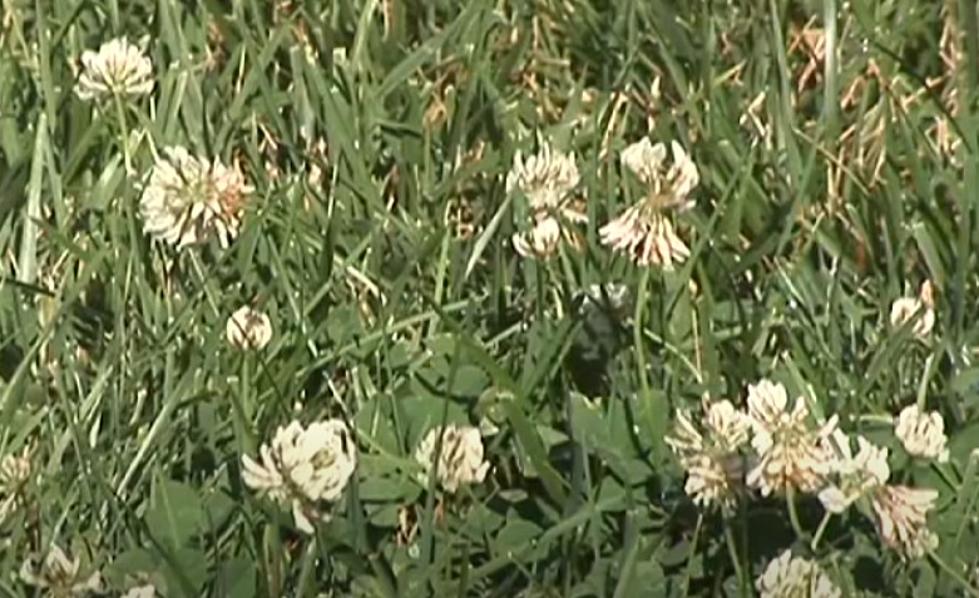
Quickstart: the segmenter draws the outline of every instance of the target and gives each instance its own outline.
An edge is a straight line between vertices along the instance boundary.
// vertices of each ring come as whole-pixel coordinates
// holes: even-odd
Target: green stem
[[[687,565],[683,585],[683,591],[679,594],[682,596],[689,596],[689,591],[690,579],[692,574],[693,564],[693,559],[697,546],[703,522],[703,514],[701,513],[698,518],[691,543],[687,559]]]
[[[800,523],[795,503],[795,490],[792,486],[788,486],[786,493],[786,501],[792,526],[798,538],[803,539],[807,536]]]
[[[934,563],[954,580],[962,586],[968,594],[974,598],[979,598],[979,589],[976,588],[969,584],[969,582],[950,566],[934,551],[929,551],[929,555]]]
[[[736,543],[729,518],[725,515],[724,520],[724,534],[731,561],[734,568],[740,592],[744,595],[746,594],[747,583],[741,563]]]
[[[832,516],[832,512],[826,511],[819,525],[810,545],[811,550],[815,552],[823,534]]]
[[[113,97],[116,114],[120,127],[121,147],[123,152],[125,169],[127,176],[131,176],[134,172],[132,166],[131,158],[129,150],[129,133],[122,101],[118,93],[113,93]]]

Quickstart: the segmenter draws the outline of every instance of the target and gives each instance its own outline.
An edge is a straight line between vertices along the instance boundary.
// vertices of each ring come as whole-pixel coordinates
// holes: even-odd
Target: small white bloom
[[[511,194],[519,190],[527,197],[532,211],[558,208],[578,183],[580,178],[573,154],[566,154],[552,150],[549,144],[544,143],[538,153],[524,160],[522,153],[518,151],[515,156],[513,165],[506,178],[506,192]]]
[[[912,331],[919,338],[926,338],[934,327],[935,322],[934,299],[934,288],[930,281],[926,280],[921,286],[918,297],[903,297],[894,301],[891,308],[890,319],[892,326],[900,327],[914,320]]]
[[[678,143],[671,142],[673,159],[670,165],[666,165],[666,148],[661,142],[653,146],[647,138],[628,146],[622,153],[621,162],[635,174],[647,188],[646,196],[600,229],[601,242],[615,251],[626,253],[639,266],[655,265],[669,270],[689,257],[689,249],[676,233],[665,212],[674,208],[684,209],[690,205],[689,194],[699,183],[699,174],[696,166]]]
[[[682,410],[677,412],[673,435],[666,437],[665,442],[677,456],[687,475],[685,490],[697,505],[704,507],[719,505],[726,508],[732,507],[744,483],[743,459],[737,450],[747,441],[749,425],[746,416],[725,399],[711,404],[705,401],[704,408],[706,412],[706,434],[702,434],[693,423],[688,413]]]
[[[155,598],[156,595],[155,588],[152,584],[145,584],[147,585],[138,586],[131,588],[122,598]]]
[[[153,77],[151,60],[136,46],[131,44],[124,38],[117,38],[103,44],[97,52],[86,50],[81,57],[83,69],[75,90],[80,99],[89,100],[111,95],[132,96],[149,94],[153,87]]]
[[[790,487],[809,493],[815,492],[826,486],[827,477],[835,468],[835,455],[826,440],[836,428],[837,419],[835,415],[818,429],[814,429],[809,423],[809,411],[802,397],[798,397],[794,408],[789,412],[786,390],[782,385],[763,380],[757,384],[749,386],[748,411],[753,432],[752,446],[759,458],[758,464],[748,473],[747,481],[750,486],[760,489],[763,496],[784,492]]]
[[[877,520],[878,532],[885,545],[897,551],[904,560],[918,558],[938,547],[938,536],[927,527],[927,513],[933,509],[939,493],[931,489],[918,489],[905,486],[887,485],[877,489],[873,495],[871,501]]]
[[[268,315],[249,306],[242,306],[231,315],[227,321],[226,328],[226,339],[232,346],[242,350],[255,349],[259,350],[263,348],[270,342],[272,335],[272,326]]]
[[[832,444],[837,454],[835,472],[838,478],[838,484],[832,484],[820,491],[818,497],[826,509],[830,512],[839,514],[843,512],[858,499],[871,493],[885,484],[890,474],[887,458],[888,452],[886,448],[877,447],[861,436],[857,436],[858,450],[856,457],[852,455],[849,438],[839,430],[835,430],[832,436]]]
[[[79,558],[69,559],[60,547],[52,544],[42,562],[38,563],[36,557],[28,557],[21,566],[20,573],[21,580],[25,583],[41,589],[47,589],[51,595],[60,597],[81,596],[94,592],[100,592],[102,588],[101,577],[97,571],[87,576],[80,574],[81,564]]]
[[[224,248],[237,236],[246,197],[252,190],[245,182],[243,175],[237,168],[226,167],[218,160],[210,161],[205,158],[194,158],[185,147],[165,147],[151,170],[148,183],[141,197],[140,208],[144,223],[144,231],[155,238],[178,247],[201,244],[215,236]]]
[[[507,194],[521,192],[527,200],[530,223],[520,222],[518,226],[530,225],[530,229],[513,235],[512,240],[515,249],[521,256],[544,259],[553,256],[557,251],[560,242],[563,238],[574,247],[580,247],[582,240],[580,234],[570,225],[586,222],[587,218],[584,208],[580,201],[575,201],[570,198],[571,191],[577,186],[580,178],[573,154],[565,154],[553,150],[546,142],[537,154],[525,159],[519,151],[516,155],[513,166],[505,179]]]
[[[24,487],[31,475],[32,467],[29,452],[29,447],[25,447],[21,455],[9,454],[0,459],[0,521],[23,499]]]
[[[910,455],[927,459],[934,459],[941,463],[948,462],[949,452],[946,446],[947,438],[944,432],[944,423],[941,414],[937,412],[922,413],[916,405],[911,405],[902,410],[895,423],[895,434]]]
[[[484,449],[479,429],[471,426],[461,426],[450,424],[443,427],[435,427],[428,432],[416,450],[415,459],[424,469],[424,477],[421,481],[426,484],[432,467],[436,466],[436,475],[443,488],[450,493],[455,493],[461,485],[479,483],[483,481],[490,467],[489,462],[484,460]],[[437,446],[441,435],[441,447]],[[436,456],[436,448],[441,449]]]
[[[785,550],[780,556],[770,562],[763,573],[756,581],[756,588],[762,598],[839,598],[843,595],[840,590],[815,562],[801,557],[793,557],[790,550]]]
[[[319,501],[336,501],[341,495],[356,467],[356,448],[345,423],[340,420],[332,419],[315,423],[304,429],[300,422],[294,421],[285,427],[279,427],[270,445],[264,443],[260,449],[260,464],[246,455],[242,456],[243,469],[242,476],[246,485],[280,504],[291,504],[297,527],[303,532],[311,534],[315,531],[310,518],[325,519],[318,509]]]

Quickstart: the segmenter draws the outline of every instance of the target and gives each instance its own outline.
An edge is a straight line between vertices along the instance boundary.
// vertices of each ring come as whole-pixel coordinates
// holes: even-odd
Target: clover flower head
[[[785,550],[780,556],[770,562],[763,573],[756,581],[756,588],[762,598],[841,598],[842,592],[822,570],[816,562],[800,557],[794,557],[790,550]]]
[[[926,338],[933,329],[936,319],[934,307],[934,288],[931,282],[927,280],[921,285],[918,297],[902,297],[893,302],[890,315],[891,324],[896,327],[902,326],[909,322],[914,321],[912,329],[915,336],[922,339]]]
[[[155,238],[179,248],[201,244],[215,237],[226,248],[238,233],[246,197],[253,190],[245,182],[244,175],[236,168],[226,167],[221,161],[192,156],[186,148],[177,146],[164,148],[151,171],[140,201],[140,209],[144,222],[144,231]]]
[[[263,444],[259,453],[259,462],[246,455],[242,456],[243,469],[242,476],[246,485],[280,504],[291,504],[297,528],[308,534],[314,533],[313,519],[327,519],[318,506],[323,501],[334,502],[340,497],[355,469],[357,460],[356,447],[345,423],[340,420],[333,419],[314,423],[305,429],[297,420],[284,427],[279,427],[270,444]]]
[[[117,38],[104,43],[97,52],[89,50],[84,51],[81,58],[83,68],[74,92],[83,100],[91,100],[114,95],[118,97],[144,95],[149,94],[153,87],[152,62],[138,47],[129,43],[125,38]]]
[[[23,582],[36,588],[48,590],[50,595],[62,597],[77,596],[82,596],[92,593],[102,592],[102,585],[100,573],[96,571],[88,575],[81,574],[81,563],[78,557],[70,559],[60,547],[52,544],[41,562],[34,556],[28,557],[21,566],[20,577]]]
[[[872,496],[871,501],[876,518],[878,532],[884,544],[898,552],[904,560],[919,558],[928,552],[938,547],[938,536],[927,527],[927,513],[934,508],[938,495],[938,491],[897,485],[886,485],[877,489]]]
[[[944,422],[940,412],[923,412],[915,405],[911,405],[902,410],[895,423],[895,434],[910,455],[927,459],[933,459],[941,463],[948,462],[949,452],[946,446],[947,438],[944,432]]]
[[[272,326],[268,315],[247,305],[241,307],[232,314],[227,321],[226,328],[226,339],[234,347],[244,350],[254,349],[259,350],[265,347],[270,341],[272,337]]]
[[[690,256],[689,249],[676,233],[673,225],[665,213],[672,209],[684,209],[690,205],[689,194],[699,183],[699,174],[696,166],[679,143],[671,142],[672,164],[666,165],[667,149],[661,142],[653,146],[647,137],[623,150],[621,157],[622,164],[633,172],[646,187],[646,193],[642,200],[631,206],[599,230],[602,244],[610,247],[615,251],[625,253],[639,266],[657,266],[669,271]]]
[[[748,423],[744,414],[736,409],[729,401],[723,400],[710,404],[705,402],[704,408],[707,414],[705,428],[703,432],[695,426],[688,412],[681,410],[676,413],[673,435],[666,437],[665,442],[677,456],[687,475],[685,490],[697,505],[704,507],[718,505],[725,508],[732,507],[744,482],[743,462],[738,450],[748,439]]]
[[[852,452],[849,438],[837,428],[832,435],[830,444],[837,451],[835,472],[838,482],[828,486],[819,492],[818,496],[824,507],[831,513],[842,513],[859,498],[869,495],[887,482],[890,472],[887,461],[888,449],[875,446],[862,436],[857,437],[858,451],[855,457]]]
[[[446,492],[455,493],[461,486],[479,483],[483,481],[490,468],[489,462],[484,459],[484,450],[480,431],[477,427],[449,424],[443,427],[436,427],[430,430],[415,451],[415,459],[423,468],[424,473],[420,481],[427,483],[432,467],[436,468],[437,480]],[[438,445],[441,437],[441,446]]]
[[[835,466],[835,455],[826,440],[836,428],[837,420],[835,415],[816,430],[809,422],[809,411],[802,396],[798,398],[793,409],[789,410],[786,390],[782,385],[763,379],[759,384],[749,385],[748,410],[753,433],[752,446],[759,459],[757,465],[747,474],[748,485],[759,489],[764,496],[774,493],[782,493],[790,488],[809,493],[815,492],[824,487],[827,478]]]

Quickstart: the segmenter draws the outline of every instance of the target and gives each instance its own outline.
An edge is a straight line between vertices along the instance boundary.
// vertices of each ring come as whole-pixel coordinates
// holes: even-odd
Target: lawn
[[[0,17],[0,596],[365,596],[979,596],[979,267],[979,23],[975,2],[946,0],[499,0],[5,1]]]

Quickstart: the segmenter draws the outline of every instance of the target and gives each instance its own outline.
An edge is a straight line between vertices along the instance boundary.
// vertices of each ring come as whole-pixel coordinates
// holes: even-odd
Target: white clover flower
[[[934,289],[932,283],[927,280],[921,285],[918,297],[903,297],[894,301],[891,308],[890,319],[892,326],[900,327],[914,320],[912,330],[915,336],[922,339],[927,337],[933,329],[935,323],[934,298]]]
[[[944,423],[941,414],[937,412],[922,413],[916,405],[911,405],[902,410],[895,423],[895,434],[910,455],[927,459],[934,459],[941,463],[948,462],[949,452],[946,446],[947,438],[944,432]]]
[[[215,236],[224,248],[238,235],[246,196],[252,191],[237,168],[226,167],[218,160],[210,161],[204,158],[194,158],[185,147],[166,147],[152,169],[140,203],[145,232],[158,239],[179,248],[204,243]]]
[[[244,350],[254,349],[259,350],[264,348],[270,342],[272,335],[272,326],[268,315],[249,306],[242,306],[231,315],[227,321],[226,328],[226,339],[233,347]]]
[[[669,270],[689,257],[689,249],[676,233],[666,214],[666,210],[689,207],[689,194],[699,183],[699,174],[696,167],[681,145],[674,141],[671,145],[673,161],[671,165],[666,165],[666,148],[661,142],[653,146],[647,138],[626,148],[621,155],[621,162],[633,172],[647,188],[646,196],[600,229],[601,242],[615,251],[626,253],[639,266],[655,265]]]
[[[756,588],[762,598],[841,598],[842,592],[822,570],[816,562],[800,557],[793,557],[790,550],[785,550],[780,556],[770,562],[763,573],[756,581]]]
[[[741,456],[737,451],[748,439],[748,423],[744,414],[736,409],[728,400],[722,400],[709,405],[705,402],[704,407],[707,413],[706,435],[701,433],[693,423],[688,413],[682,410],[677,412],[674,433],[666,438],[665,442],[677,456],[687,475],[685,491],[699,507],[718,505],[727,508],[732,507],[743,484],[744,475]]]
[[[918,489],[905,486],[887,485],[879,488],[874,492],[871,501],[877,520],[877,530],[884,544],[898,552],[903,559],[915,559],[938,547],[938,536],[927,527],[927,513],[934,508],[939,493],[932,489]]]
[[[103,44],[97,52],[87,50],[80,56],[83,69],[75,89],[77,96],[84,101],[114,95],[121,97],[150,94],[153,87],[153,76],[151,60],[136,46],[131,44],[124,38],[117,38]]]
[[[156,594],[155,587],[151,584],[148,584],[140,586],[136,586],[129,589],[123,598],[155,598]]]
[[[242,476],[246,485],[280,504],[291,504],[296,525],[303,532],[313,534],[314,529],[311,519],[328,519],[319,509],[318,503],[322,501],[335,502],[341,495],[356,467],[356,448],[345,423],[340,420],[333,419],[315,423],[305,428],[295,420],[286,427],[279,427],[270,445],[264,443],[260,449],[260,464],[246,455],[242,456],[243,469]]]
[[[42,562],[38,563],[37,557],[28,557],[21,566],[20,577],[23,582],[41,589],[47,589],[50,595],[59,597],[82,596],[90,593],[102,591],[101,575],[96,571],[87,576],[80,574],[81,563],[77,557],[69,560],[61,548],[53,544],[48,551]]]
[[[0,520],[4,519],[17,504],[22,501],[24,488],[31,475],[32,467],[29,452],[29,447],[25,447],[23,453],[19,455],[9,454],[0,459]]]
[[[826,440],[835,430],[837,419],[835,415],[818,430],[809,425],[809,411],[802,397],[797,398],[793,411],[787,411],[787,395],[784,386],[763,379],[759,384],[749,386],[748,411],[753,432],[752,446],[759,458],[758,464],[747,474],[747,485],[760,489],[763,496],[784,492],[791,487],[807,493],[815,492],[825,486],[827,477],[835,468],[835,455]]]
[[[570,199],[570,193],[577,185],[580,179],[574,155],[554,151],[546,142],[537,154],[524,160],[521,153],[517,152],[513,165],[506,178],[506,188],[508,195],[519,191],[527,200],[529,222],[518,222],[519,227],[530,226],[529,230],[518,232],[511,237],[514,247],[520,256],[545,259],[555,254],[562,239],[575,247],[580,247],[582,240],[579,232],[569,225],[588,222],[583,203]]]
[[[835,472],[839,480],[839,484],[832,484],[820,491],[818,497],[827,511],[838,514],[843,512],[857,500],[871,493],[887,483],[890,473],[887,461],[888,452],[886,448],[877,447],[861,436],[857,436],[858,452],[854,458],[851,450],[849,438],[839,430],[835,430],[831,439],[837,454]]]
[[[490,467],[489,462],[484,460],[484,449],[479,429],[471,426],[460,426],[450,424],[443,427],[436,427],[430,430],[415,451],[415,460],[422,465],[424,471],[423,484],[427,482],[432,467],[436,466],[436,476],[442,487],[449,493],[455,493],[461,485],[479,483],[483,481]],[[436,446],[441,435],[441,447]],[[436,448],[440,448],[440,452],[436,455]]]
[[[560,207],[564,202],[567,196],[578,184],[580,177],[576,164],[574,154],[566,154],[552,150],[549,144],[544,143],[538,153],[524,160],[522,153],[518,151],[515,156],[513,165],[506,178],[506,192],[511,194],[519,190],[527,197],[531,210],[552,209]]]

